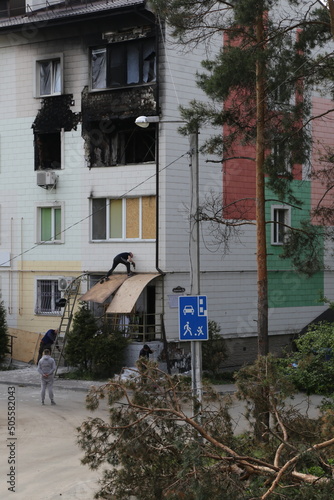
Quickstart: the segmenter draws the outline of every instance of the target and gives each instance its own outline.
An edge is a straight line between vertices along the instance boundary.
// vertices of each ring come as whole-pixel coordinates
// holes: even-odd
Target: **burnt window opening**
[[[26,13],[26,9],[25,0],[0,0],[0,18],[9,17],[13,17],[24,14]]]
[[[113,43],[104,47],[95,48],[91,50],[91,89],[94,90],[110,88],[117,88],[127,86],[139,85],[156,81],[156,63],[155,38],[148,38],[146,39],[139,39],[118,43]]]
[[[149,162],[155,162],[155,152],[156,130],[153,126],[146,129],[136,127],[133,119],[125,121],[109,121],[91,122],[88,133],[89,140],[90,160],[89,167],[102,167]]]
[[[35,170],[60,169],[61,167],[61,132],[54,132],[52,133],[35,133]]]

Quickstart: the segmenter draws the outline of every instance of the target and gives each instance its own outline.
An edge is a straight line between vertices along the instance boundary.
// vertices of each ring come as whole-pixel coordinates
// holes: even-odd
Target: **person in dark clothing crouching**
[[[133,259],[133,253],[129,252],[124,252],[124,253],[117,254],[113,260],[113,264],[111,269],[109,270],[107,274],[107,278],[111,275],[116,267],[120,264],[126,265],[128,277],[132,275],[130,268],[130,264],[133,264],[132,265],[135,270],[135,262],[131,259]]]
[[[140,357],[145,357],[148,361],[149,357],[149,354],[152,354],[153,352],[147,344],[146,343],[140,351],[139,356]]]

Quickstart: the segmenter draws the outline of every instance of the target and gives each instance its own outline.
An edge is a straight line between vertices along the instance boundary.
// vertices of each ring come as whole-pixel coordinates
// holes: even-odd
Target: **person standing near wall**
[[[56,364],[54,359],[50,355],[50,349],[44,349],[42,358],[38,361],[38,371],[41,376],[41,404],[44,405],[46,390],[48,388],[48,393],[51,403],[51,405],[55,405],[53,389],[54,375],[56,368]]]
[[[37,363],[38,363],[42,356],[45,349],[48,349],[51,353],[51,350],[52,346],[56,340],[57,335],[58,333],[58,329],[49,329],[45,334],[41,340],[39,348],[39,351]]]

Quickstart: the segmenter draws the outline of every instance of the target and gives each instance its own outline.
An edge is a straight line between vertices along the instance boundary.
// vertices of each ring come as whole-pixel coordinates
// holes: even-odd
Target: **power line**
[[[47,244],[55,239],[53,238],[45,241],[39,242],[26,250],[18,254],[4,262],[0,263],[0,266],[4,266],[6,264],[10,263],[20,257],[43,245]],[[67,227],[54,236],[60,236],[74,227],[80,224],[89,219],[94,215],[106,207],[101,207],[103,208],[98,209]],[[111,199],[122,199],[130,193],[147,182],[149,180],[156,176],[156,171],[155,173],[146,178],[142,181],[132,187],[121,195]],[[164,167],[159,170],[159,173],[165,170],[172,165],[188,154],[188,152],[184,153]]]

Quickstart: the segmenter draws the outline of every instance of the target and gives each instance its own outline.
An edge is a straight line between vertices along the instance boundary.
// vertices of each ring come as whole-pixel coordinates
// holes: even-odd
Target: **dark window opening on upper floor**
[[[145,38],[143,39],[137,39],[124,42],[110,44],[107,46],[95,48],[91,50],[91,89],[94,90],[110,88],[117,88],[121,87],[155,82],[156,78],[156,63],[155,38]]]
[[[87,133],[89,144],[89,167],[102,167],[149,162],[155,162],[155,135],[156,131],[154,126],[144,129],[137,127],[133,120],[116,120],[118,121],[104,120],[91,122],[87,128]]]
[[[15,17],[26,13],[26,5],[25,0],[0,0],[0,18],[9,17]]]
[[[52,132],[50,133],[35,133],[35,170],[57,169],[61,169],[61,132]]]

